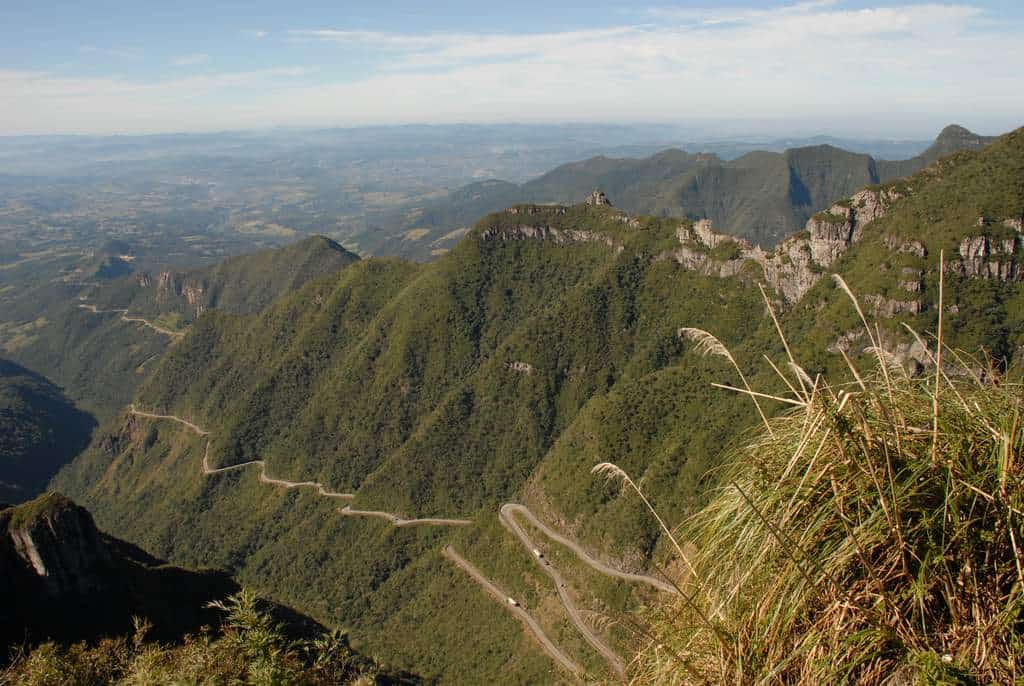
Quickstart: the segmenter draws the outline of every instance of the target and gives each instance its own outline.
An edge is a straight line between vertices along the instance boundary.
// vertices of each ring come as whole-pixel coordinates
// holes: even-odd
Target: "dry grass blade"
[[[771,319],[775,327],[780,340],[787,354],[788,362],[796,367],[797,363],[777,317],[763,284],[758,284],[761,295]],[[809,400],[806,387],[803,387],[803,382],[798,378],[803,388],[804,398],[805,401]]]
[[[749,395],[753,397],[758,397],[773,400],[782,403],[798,407],[806,407],[808,403],[775,395],[762,393],[748,389],[744,389],[731,386],[725,384],[713,383],[710,386]]]
[[[689,565],[689,559],[682,549],[672,532],[642,491],[626,472],[613,463],[603,462],[594,466],[591,471],[595,475],[602,476],[609,480],[618,480],[636,492],[644,504],[657,521],[661,529],[671,542],[683,562],[689,566],[689,570],[696,580],[696,569]]]
[[[933,396],[933,430],[932,459],[935,460],[938,444],[939,403],[940,395],[940,382],[942,374],[943,321],[944,299],[944,251],[940,250],[939,288],[938,311],[938,322],[937,345],[935,359],[936,369]]]

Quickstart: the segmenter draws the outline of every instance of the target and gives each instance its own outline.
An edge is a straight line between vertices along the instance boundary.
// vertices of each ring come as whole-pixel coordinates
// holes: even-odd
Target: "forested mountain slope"
[[[0,502],[15,503],[31,499],[41,492],[58,469],[69,461],[88,445],[95,422],[90,416],[74,407],[59,389],[42,377],[6,360],[0,359]]]
[[[261,310],[282,294],[296,290],[307,282],[321,275],[337,271],[357,261],[358,257],[324,236],[311,236],[288,246],[229,258],[210,266],[186,271],[167,270],[154,274],[143,272],[110,283],[90,294],[90,301],[102,309],[124,308],[133,314],[156,317],[180,326],[186,325],[208,309],[217,309],[236,314],[247,314]]]
[[[467,227],[480,215],[521,202],[569,204],[579,202],[595,188],[601,188],[627,213],[711,219],[722,233],[748,239],[767,248],[800,229],[812,214],[870,184],[879,183],[915,173],[939,157],[963,149],[978,150],[993,140],[954,125],[945,128],[927,150],[910,160],[887,161],[825,145],[796,148],[780,152],[752,152],[727,162],[712,154],[667,150],[644,159],[615,159],[600,157],[563,165],[538,178],[520,185],[494,180],[469,185],[401,217],[387,217],[377,229],[358,239],[371,253],[400,254],[423,260],[444,251],[462,236],[461,227]]]
[[[13,360],[63,386],[74,403],[103,420],[125,405],[139,384],[167,348],[203,310],[215,308],[242,314],[261,310],[278,296],[294,291],[313,278],[340,270],[359,259],[330,240],[316,235],[288,247],[231,258],[217,264],[187,272],[166,271],[156,275],[141,273],[81,283],[48,282],[26,290],[23,295],[0,306],[0,348]]]
[[[668,522],[676,522],[705,498],[719,453],[758,419],[751,403],[710,385],[739,383],[725,361],[701,356],[678,330],[696,326],[717,334],[756,383],[771,389],[762,355],[785,359],[758,287],[763,282],[798,358],[810,374],[843,368],[840,348],[857,357],[866,345],[848,299],[827,275],[841,273],[880,325],[886,345],[912,370],[923,354],[900,324],[935,330],[939,251],[946,256],[947,339],[952,345],[1019,358],[1024,328],[1020,264],[1024,255],[1024,131],[1014,131],[980,152],[958,152],[904,181],[870,187],[812,217],[805,229],[768,252],[716,232],[704,221],[630,216],[606,205],[517,206],[482,219],[447,256],[424,266],[393,259],[368,259],[316,280],[255,316],[210,312],[199,318],[135,396],[135,409],[107,424],[87,452],[59,475],[54,484],[84,501],[109,530],[177,563],[221,565],[326,622],[353,627],[355,637],[389,660],[444,683],[545,683],[566,677],[505,606],[524,607],[571,659],[601,679],[616,669],[579,630],[546,569],[498,520],[501,503],[521,501],[544,522],[616,568],[657,570],[665,555],[657,527],[634,495],[589,472],[594,463],[613,460],[636,479]],[[544,555],[560,570],[593,629],[623,656],[634,640],[625,623],[600,621],[648,601],[653,588],[609,577],[546,538]],[[452,562],[448,545],[519,603],[497,603]],[[409,520],[420,517],[467,519],[472,522],[399,526],[383,510]]]

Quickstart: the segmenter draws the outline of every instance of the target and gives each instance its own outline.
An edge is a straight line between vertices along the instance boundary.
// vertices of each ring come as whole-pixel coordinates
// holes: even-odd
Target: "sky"
[[[545,123],[550,122],[713,123],[788,133],[930,138],[942,125],[957,122],[981,133],[998,133],[1024,124],[1024,4],[1017,0],[982,0],[944,3],[861,0],[678,2],[593,0],[589,2],[349,1],[96,1],[0,0],[0,134],[124,134],[423,123]]]

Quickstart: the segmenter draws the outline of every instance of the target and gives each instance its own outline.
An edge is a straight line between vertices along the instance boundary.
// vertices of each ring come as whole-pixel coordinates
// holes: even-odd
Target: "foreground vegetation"
[[[166,645],[146,640],[149,624],[138,619],[134,636],[105,639],[94,645],[79,643],[69,646],[47,643],[32,650],[17,652],[10,666],[0,673],[0,686],[95,686],[118,684],[137,686],[164,684],[228,684],[326,686],[420,683],[413,676],[390,674],[371,659],[351,650],[346,636],[335,632],[312,639],[292,640],[258,607],[255,596],[244,590],[215,605],[225,612],[223,635],[214,637],[207,633],[188,637],[179,645]]]
[[[684,601],[655,613],[652,641],[634,662],[634,685],[710,683],[817,684],[1024,684],[1024,387],[938,344],[932,349],[932,372],[913,379],[873,337],[876,370],[863,375],[850,363],[851,383],[831,385],[820,377],[812,380],[790,360],[794,374],[784,378],[792,410],[766,423],[720,472],[722,485],[711,502],[684,525],[677,540],[697,542],[698,552],[684,556],[690,575]],[[693,332],[710,354],[729,354],[709,333]]]

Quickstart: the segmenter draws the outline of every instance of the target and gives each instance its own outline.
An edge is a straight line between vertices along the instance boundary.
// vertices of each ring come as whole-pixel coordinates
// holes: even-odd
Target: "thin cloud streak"
[[[821,0],[772,9],[686,10],[671,17],[665,9],[650,10],[658,23],[535,34],[487,33],[403,33],[324,28],[289,31],[274,37],[291,43],[315,42],[319,54],[336,47],[340,59],[351,52],[372,55],[372,64],[355,73],[333,74],[327,66],[313,76],[300,68],[197,77],[153,83],[69,78],[45,74],[0,78],[0,100],[7,101],[0,119],[0,132],[85,129],[120,126],[122,130],[212,129],[276,125],[341,125],[475,121],[675,121],[698,118],[778,118],[910,121],[922,117],[946,119],[978,111],[976,103],[985,102],[985,113],[1007,120],[1024,111],[1024,90],[1017,65],[1024,64],[1024,48],[1016,38],[1017,27],[996,25],[980,8],[967,4],[927,4],[846,9],[834,0]],[[37,116],[45,101],[48,110],[57,101],[61,106],[47,118]]]

